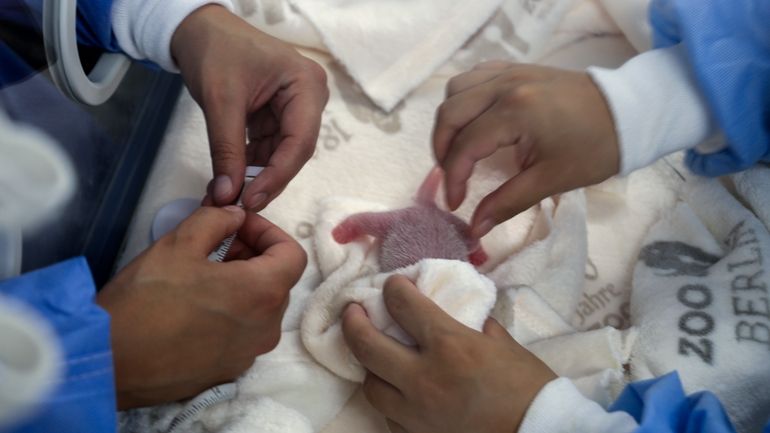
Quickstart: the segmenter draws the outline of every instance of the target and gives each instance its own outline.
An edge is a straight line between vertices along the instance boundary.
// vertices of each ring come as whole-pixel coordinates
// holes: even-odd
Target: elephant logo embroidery
[[[704,277],[708,275],[709,268],[714,264],[720,260],[720,258],[691,245],[682,242],[674,241],[658,241],[644,247],[640,253],[639,258],[642,261],[649,267],[666,271],[662,276],[683,276]]]

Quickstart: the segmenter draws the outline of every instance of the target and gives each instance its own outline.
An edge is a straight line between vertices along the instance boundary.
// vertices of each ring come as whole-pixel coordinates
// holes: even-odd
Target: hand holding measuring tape
[[[264,218],[235,206],[200,208],[121,271],[98,295],[97,302],[110,312],[112,319],[112,338],[119,407],[124,408],[168,402],[195,395],[214,385],[231,381],[249,367],[257,356],[272,350],[279,341],[281,320],[289,299],[289,291],[299,279],[306,263],[305,251],[287,234]],[[209,258],[226,237],[235,234],[221,264]]]

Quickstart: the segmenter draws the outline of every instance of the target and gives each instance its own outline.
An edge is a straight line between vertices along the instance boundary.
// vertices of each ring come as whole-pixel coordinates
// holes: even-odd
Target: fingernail
[[[233,205],[229,205],[224,207],[223,208],[223,209],[233,213],[238,213],[242,212],[242,209],[238,206]]]
[[[349,304],[348,304],[345,309],[343,315],[347,316],[351,314],[356,314],[357,311],[359,311],[368,317],[368,315],[365,310],[361,305],[354,302]]]
[[[482,237],[488,233],[494,228],[495,224],[493,219],[490,218],[483,221],[478,225],[474,231],[474,237],[477,239]]]
[[[262,204],[267,198],[267,193],[262,192],[249,196],[244,202],[244,204],[247,209],[252,209],[256,208]]]
[[[225,175],[220,175],[215,178],[214,185],[214,195],[215,201],[221,203],[227,201],[229,196],[232,192],[233,187],[231,179]]]
[[[462,192],[454,187],[451,191],[447,188],[447,204],[452,211],[456,210],[462,203]]]

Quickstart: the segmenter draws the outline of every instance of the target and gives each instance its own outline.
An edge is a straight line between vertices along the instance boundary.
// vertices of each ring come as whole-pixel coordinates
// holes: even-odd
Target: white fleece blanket
[[[647,235],[634,272],[631,305],[631,320],[639,329],[639,336],[632,353],[631,372],[634,379],[654,378],[677,368],[687,392],[710,390],[721,399],[740,433],[760,431],[770,415],[770,259],[770,168],[755,168],[727,180],[737,199],[718,181],[688,177],[682,201],[657,222]]]
[[[473,45],[467,45],[458,53],[471,36],[478,33],[477,40],[482,44],[496,45],[504,57],[519,61],[530,61],[540,55],[550,36],[572,4],[572,0],[476,0],[471,2],[462,0],[362,0],[238,0],[244,16],[257,27],[277,37],[300,45],[330,52],[373,102],[384,111],[391,111],[410,92],[420,85],[453,56],[461,61],[472,56]],[[494,15],[493,22],[480,29]]]
[[[239,380],[236,400],[210,408],[192,428],[191,432],[387,432],[383,422],[356,391],[362,370],[347,355],[336,326],[338,313],[347,299],[366,300],[375,311],[382,278],[367,244],[335,245],[326,234],[344,215],[364,209],[395,209],[408,206],[418,186],[433,164],[429,141],[435,111],[449,76],[479,61],[499,57],[516,58],[509,50],[514,37],[505,10],[501,9],[451,59],[419,85],[388,114],[379,109],[331,56],[317,52],[305,52],[328,69],[331,97],[324,116],[316,154],[282,195],[262,213],[298,239],[311,256],[308,268],[293,292],[283,324],[284,335],[276,351],[258,358],[253,367]],[[750,259],[727,254],[730,248],[717,245],[727,236],[715,222],[703,223],[706,228],[695,232],[675,228],[678,220],[660,216],[674,208],[680,196],[696,202],[704,195],[680,193],[690,187],[678,174],[676,161],[665,161],[628,177],[551,199],[494,229],[482,242],[491,260],[477,272],[466,268],[459,279],[476,288],[475,318],[488,309],[490,280],[497,289],[491,313],[517,338],[561,375],[572,378],[584,394],[606,406],[628,380],[655,375],[684,364],[677,354],[678,337],[695,338],[679,331],[679,322],[670,323],[663,334],[655,326],[673,317],[678,319],[687,313],[674,297],[667,308],[653,308],[643,295],[656,277],[636,263],[640,252],[650,245],[649,228],[658,223],[653,233],[692,244],[712,255],[731,258],[719,266]],[[183,95],[176,109],[162,149],[133,222],[122,265],[148,246],[152,217],[163,204],[180,197],[201,197],[211,172],[203,115],[187,93]],[[635,53],[598,1],[577,1],[551,37],[540,43],[538,63],[575,68],[596,65],[615,68]],[[750,376],[722,372],[721,363],[711,366],[712,377],[693,367],[693,379],[682,373],[687,387],[718,387],[734,417],[741,393],[757,395]],[[481,162],[474,174],[468,198],[456,214],[466,220],[481,197],[512,174],[503,154]],[[182,406],[171,405],[131,412],[122,417],[121,432],[163,432]],[[714,348],[725,346],[723,326],[739,326],[744,338],[733,345],[752,349],[759,360],[758,344],[747,337],[762,338],[762,325],[738,325],[742,319],[757,324],[761,316],[744,314],[729,325],[714,325],[713,333],[694,340],[713,337]],[[764,191],[752,176],[736,179],[747,201],[761,202]],[[267,10],[298,13],[284,2],[261,0],[252,11],[268,20]],[[419,278],[441,269],[440,263],[423,262],[405,271]],[[708,319],[692,315],[682,326],[688,331],[705,332]],[[761,310],[765,304],[759,297],[738,300],[738,310]],[[704,302],[695,288],[683,299],[696,306]],[[709,217],[729,221],[740,219],[725,210]],[[660,354],[649,347],[658,339],[669,341]],[[753,210],[767,225],[769,209]],[[713,291],[713,303],[733,301]],[[701,245],[695,238],[710,236],[718,241]],[[694,349],[690,353],[684,361],[699,362]],[[381,327],[388,329],[388,316],[380,315]],[[673,284],[684,284],[684,277],[669,277]],[[723,209],[737,206],[728,200],[720,202]],[[719,383],[706,377],[737,378]],[[716,280],[729,289],[732,280]],[[755,232],[762,228],[745,218]],[[718,195],[705,194],[714,204]],[[687,221],[709,220],[702,215]]]

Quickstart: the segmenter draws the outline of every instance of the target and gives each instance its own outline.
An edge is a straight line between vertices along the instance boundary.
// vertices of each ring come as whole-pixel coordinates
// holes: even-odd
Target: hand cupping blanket
[[[346,306],[352,301],[361,304],[376,327],[405,344],[412,344],[411,338],[393,322],[386,309],[382,297],[382,289],[387,278],[394,273],[405,275],[415,282],[418,289],[458,321],[479,331],[494,305],[497,293],[494,283],[478,272],[470,264],[453,260],[427,259],[397,271],[383,273],[378,270],[375,244],[372,240],[366,239],[346,245],[337,244],[332,237],[332,229],[350,214],[364,211],[381,210],[381,206],[373,204],[368,206],[359,200],[338,198],[324,200],[316,227],[314,249],[321,265],[324,280],[315,290],[304,313],[301,329],[303,344],[319,363],[341,377],[351,381],[362,382],[365,372],[345,344],[341,331],[340,316]]]

